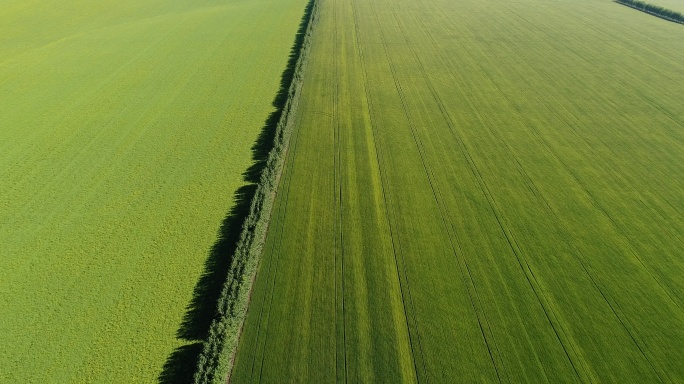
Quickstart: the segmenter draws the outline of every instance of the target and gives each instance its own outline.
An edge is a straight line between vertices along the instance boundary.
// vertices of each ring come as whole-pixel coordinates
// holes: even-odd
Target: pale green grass
[[[175,336],[222,221],[233,204],[233,192],[244,183],[241,175],[251,164],[251,148],[269,114],[304,7],[305,1],[55,1],[0,1],[0,272],[0,382],[155,382],[169,353],[185,342]]]
[[[399,0],[320,0],[320,14],[300,103],[300,113],[236,361],[232,382],[660,382],[684,381],[684,218],[684,81],[684,28],[607,1]]]

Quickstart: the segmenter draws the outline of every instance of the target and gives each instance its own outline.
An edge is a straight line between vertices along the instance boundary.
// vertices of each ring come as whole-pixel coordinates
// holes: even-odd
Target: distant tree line
[[[281,84],[281,92],[286,92],[286,96],[276,128],[274,142],[259,181],[240,235],[227,278],[218,301],[216,315],[210,327],[208,339],[204,341],[203,349],[199,357],[197,369],[194,376],[194,383],[198,384],[219,383],[224,384],[232,369],[233,357],[247,312],[251,289],[262,252],[277,190],[295,120],[302,84],[302,76],[308,54],[311,31],[315,23],[316,0],[309,0],[293,48],[288,67],[283,74],[283,80],[288,80]]]
[[[684,24],[684,14],[659,6],[651,4],[638,0],[615,0],[615,2],[626,5],[631,7],[667,20],[679,23]]]

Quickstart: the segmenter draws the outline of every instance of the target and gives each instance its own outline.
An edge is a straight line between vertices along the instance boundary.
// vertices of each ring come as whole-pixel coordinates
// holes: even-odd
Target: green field
[[[301,0],[160,1],[0,0],[0,272],[0,383],[42,383],[91,382],[128,383],[156,382],[170,353],[187,342],[176,335],[220,228],[234,203],[234,192],[244,184],[242,173],[252,164],[252,147],[271,111],[306,2]]]
[[[551,1],[547,0],[319,0],[319,12],[304,80],[298,118],[232,375],[232,382],[620,382],[676,382],[684,380],[684,102],[684,29],[680,26],[606,0]]]

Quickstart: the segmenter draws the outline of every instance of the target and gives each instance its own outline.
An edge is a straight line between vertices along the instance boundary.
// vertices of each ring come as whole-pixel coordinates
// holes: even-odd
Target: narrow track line
[[[506,231],[506,226],[502,224],[500,214],[492,195],[464,142],[460,135],[455,128],[453,121],[444,107],[440,100],[440,105],[442,109],[442,113],[446,115],[452,132],[456,137],[462,149],[464,156],[468,162],[474,175],[480,184],[483,194],[486,198],[503,234],[506,238],[508,243],[525,275],[527,280],[543,309],[548,321],[574,370],[580,380],[581,378],[573,360],[568,353],[565,345],[559,335],[559,331],[551,320],[550,311],[554,319],[558,318],[552,308],[541,299],[545,295],[540,295],[532,281],[538,284],[537,280],[528,263],[522,258],[517,248],[517,242]],[[453,79],[458,79],[453,68],[448,60],[444,59],[439,50],[437,50],[439,56],[446,65]],[[434,42],[434,37],[430,34],[428,29],[423,24],[423,28],[428,34],[436,50],[437,48]],[[477,111],[465,94],[463,99],[467,100],[472,110]],[[562,335],[566,335],[566,332],[560,324]],[[570,348],[576,353],[574,346],[571,342]],[[478,117],[482,123],[481,117],[478,114]]]
[[[577,257],[577,260],[581,266],[585,273],[589,278],[594,286],[598,291],[601,295],[604,301],[606,302],[616,318],[632,340],[641,354],[648,363],[650,367],[656,375],[660,382],[665,382],[656,368],[646,354],[637,339],[626,324],[625,322],[617,312],[616,308],[620,307],[616,304],[614,306],[603,291],[597,283],[592,275],[590,274],[585,265],[579,257]],[[668,382],[670,379],[668,376]]]
[[[334,81],[333,86],[334,90],[333,95],[333,124],[335,131],[335,147],[336,147],[334,164],[335,180],[335,214],[336,218],[335,223],[335,258],[339,260],[341,271],[340,281],[339,285],[341,288],[341,303],[342,312],[340,320],[337,313],[338,304],[337,303],[338,296],[336,293],[336,301],[335,314],[336,322],[341,321],[342,325],[342,346],[344,362],[344,382],[348,383],[348,366],[346,348],[346,322],[345,299],[345,281],[344,252],[343,213],[342,206],[343,196],[341,170],[341,140],[339,110],[339,98],[340,94],[339,77],[340,68],[339,70],[338,56],[335,52],[333,56],[333,63]],[[331,0],[333,13],[333,51],[339,50],[337,10],[338,5],[336,0]],[[337,372],[338,365],[336,360],[336,382],[341,374]],[[337,271],[335,271],[335,287],[338,287],[337,279],[338,279]]]
[[[467,288],[471,305],[476,314],[483,338],[486,344],[499,381],[501,380],[490,342],[492,343],[503,369],[506,380],[510,382],[510,378],[502,357],[500,349],[495,339],[490,322],[487,317],[474,280],[467,261],[462,255],[463,252],[456,232],[452,225],[447,224],[446,217],[450,217],[443,198],[440,188],[436,181],[430,181],[433,190],[433,194],[439,207],[443,225],[447,232],[450,236],[449,241],[454,256],[458,264],[461,275]],[[410,42],[397,14],[395,8],[391,8],[394,19],[401,32],[407,47],[409,47],[415,59],[418,64],[426,84],[435,102],[442,103],[439,98],[419,56]],[[425,149],[414,126],[413,125],[414,138],[425,154]],[[492,340],[487,337],[483,327],[484,322]],[[421,26],[427,34],[427,32],[421,19],[417,17]],[[427,171],[427,160],[424,160],[424,166]],[[435,177],[430,170],[428,177]],[[401,95],[403,103],[406,103],[404,95]],[[414,14],[416,13],[412,6],[409,6]],[[412,125],[411,119],[407,112],[407,117]],[[457,242],[454,247],[453,239]],[[400,94],[404,92],[400,88]]]
[[[512,251],[518,260],[520,266],[523,271],[539,302],[540,302],[549,322],[574,369],[577,376],[581,379],[578,371],[572,359],[568,353],[565,345],[559,335],[559,331],[551,320],[550,312],[556,321],[565,337],[568,337],[565,331],[560,324],[555,313],[549,304],[543,304],[546,302],[541,298],[545,296],[537,291],[542,289],[535,287],[539,284],[530,266],[523,256],[515,239],[509,229],[503,222],[500,211],[484,179],[476,165],[464,143],[461,142],[461,148],[471,166],[471,170],[478,181],[494,215],[502,233],[503,233]],[[571,349],[576,353],[572,344]]]
[[[387,45],[384,33],[377,17],[377,12],[374,13],[383,44],[383,48],[388,59],[388,63],[390,67],[395,85],[401,100],[403,109],[411,130],[413,140],[419,153],[424,171],[428,179],[432,193],[439,210],[443,228],[448,235],[451,235],[445,216],[445,209],[441,193],[434,179],[434,175],[427,163],[424,145],[418,136],[413,120],[408,112],[407,102],[404,92],[397,75],[394,63],[387,51]],[[468,276],[464,273],[461,261],[466,262],[459,257],[459,253],[454,245],[452,236],[449,236],[449,244],[453,255],[457,262],[460,274],[467,291],[470,304],[476,317],[480,331],[488,351],[489,357],[496,374],[499,382],[502,381],[500,373],[494,357],[490,343],[494,344],[500,359],[500,351],[493,340],[490,341],[485,332],[483,322],[487,324],[486,326],[491,334],[491,328],[482,309],[477,306],[473,298],[474,282],[468,268]],[[429,80],[419,60],[422,73],[434,97],[434,91],[429,83]],[[405,41],[406,36],[398,21],[395,11],[391,9],[392,14],[400,29]],[[412,46],[408,44],[415,57],[416,55]]]
[[[423,369],[426,380],[429,382],[420,340],[415,312],[413,305],[413,300],[410,291],[408,276],[406,272],[405,261],[401,255],[403,268],[400,269],[397,253],[401,254],[400,245],[395,245],[395,236],[392,221],[389,216],[389,211],[392,206],[389,194],[385,187],[387,183],[387,179],[383,170],[383,163],[381,151],[377,141],[374,127],[375,121],[373,110],[373,104],[368,91],[368,76],[362,49],[359,39],[359,29],[357,19],[357,11],[354,0],[350,3],[353,8],[353,19],[355,34],[354,36],[363,74],[363,86],[371,124],[371,132],[378,166],[378,170],[381,176],[381,183],[383,198],[385,202],[385,216],[390,232],[390,238],[392,243],[392,247],[403,306],[411,354],[416,382],[420,382],[415,356],[416,352],[411,335],[411,327],[409,323],[409,317],[407,306],[407,300],[403,293],[406,288],[406,293],[413,320],[416,325],[416,336]],[[401,271],[402,269],[406,283],[402,284]]]

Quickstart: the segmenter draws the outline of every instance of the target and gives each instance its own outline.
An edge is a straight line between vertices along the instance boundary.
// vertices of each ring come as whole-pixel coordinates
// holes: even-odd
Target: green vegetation
[[[246,184],[242,174],[252,163],[252,148],[270,112],[306,0],[168,1],[12,1],[0,4],[0,272],[0,383],[92,382],[137,383],[174,379],[159,376],[169,355],[192,342],[178,332],[207,258],[217,240],[217,232],[235,200],[233,195]]]
[[[618,3],[623,4],[642,11],[662,18],[671,21],[684,24],[684,14],[660,6],[647,3],[642,1],[636,0],[614,0]]]
[[[684,236],[684,81],[684,29],[673,23],[645,23],[641,14],[600,1],[407,0],[320,0],[292,137],[230,382],[468,382],[672,382],[684,379]]]
[[[0,382],[176,382],[223,383],[230,373],[232,382],[675,382],[684,380],[684,103],[684,29],[603,1],[397,0],[240,0],[194,2],[183,0],[61,2],[8,0],[0,4],[0,344]],[[615,1],[672,21],[684,22],[680,0]]]
[[[684,0],[650,0],[649,2],[656,5],[679,12],[680,13],[684,13]]]
[[[309,42],[314,23],[315,2],[310,1],[302,21],[292,52],[290,62],[282,80],[283,105],[278,105],[277,122],[273,146],[268,156],[253,198],[251,202],[249,214],[244,222],[228,274],[218,301],[216,317],[210,327],[209,334],[198,360],[198,366],[194,376],[194,383],[224,383],[232,367],[233,358],[247,310],[249,298],[257,267],[262,253],[274,202],[297,113],[298,103],[301,90],[301,81],[308,55]]]

